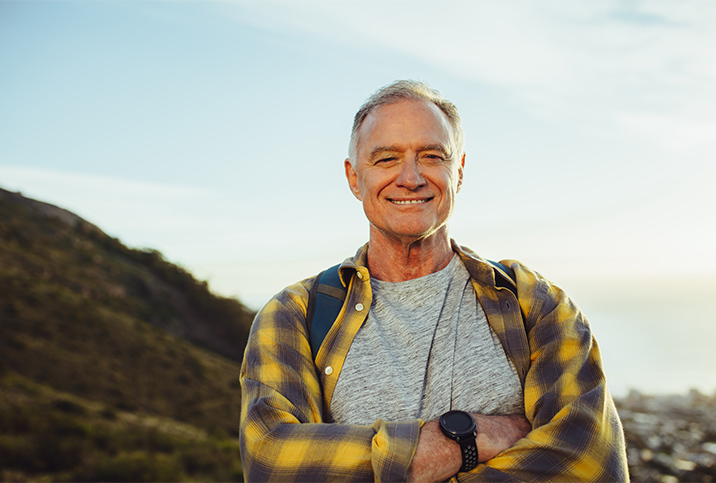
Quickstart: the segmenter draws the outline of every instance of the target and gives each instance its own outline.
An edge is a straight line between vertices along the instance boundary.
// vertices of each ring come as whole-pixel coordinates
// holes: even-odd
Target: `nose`
[[[401,162],[400,171],[395,181],[398,186],[414,191],[427,183],[422,175],[421,170],[416,157],[407,157],[402,164]]]

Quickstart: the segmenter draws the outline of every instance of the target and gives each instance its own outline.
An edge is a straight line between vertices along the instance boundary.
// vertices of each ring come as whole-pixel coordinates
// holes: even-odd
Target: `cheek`
[[[365,176],[361,181],[360,185],[360,190],[364,198],[375,197],[379,195],[387,184],[390,184],[383,177],[374,175],[372,176]]]
[[[461,187],[461,179],[460,172],[456,170],[455,171],[450,173],[447,182],[449,183],[448,186],[450,186],[453,192],[456,193]]]
[[[443,172],[434,178],[433,178],[435,183],[439,190],[448,195],[455,192],[458,186],[459,186],[458,181],[457,173],[453,173],[452,171],[446,171],[448,172]]]

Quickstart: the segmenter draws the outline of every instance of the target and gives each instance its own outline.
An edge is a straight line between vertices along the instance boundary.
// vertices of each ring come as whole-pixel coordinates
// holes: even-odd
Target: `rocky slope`
[[[707,396],[693,390],[688,395],[657,396],[649,396],[633,391],[626,397],[616,401],[625,432],[630,470],[632,481],[673,483],[680,482],[716,482],[716,396]]]

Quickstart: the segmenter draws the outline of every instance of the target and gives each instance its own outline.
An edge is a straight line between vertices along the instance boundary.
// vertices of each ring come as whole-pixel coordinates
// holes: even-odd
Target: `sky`
[[[237,297],[255,310],[285,286],[351,256],[367,239],[368,227],[359,202],[349,193],[343,170],[354,112],[373,91],[395,80],[408,78],[425,81],[459,106],[466,138],[465,179],[450,226],[452,238],[490,259],[519,259],[565,288],[588,314],[605,354],[607,368],[633,367],[614,387],[666,391],[695,387],[716,390],[716,359],[707,343],[716,339],[712,302],[716,295],[716,237],[714,179],[716,172],[716,4],[707,0],[611,1],[284,1],[70,1],[0,0],[0,187],[71,210],[131,247],[156,249],[203,280],[218,294]],[[687,359],[665,384],[663,373],[673,369],[662,357]]]

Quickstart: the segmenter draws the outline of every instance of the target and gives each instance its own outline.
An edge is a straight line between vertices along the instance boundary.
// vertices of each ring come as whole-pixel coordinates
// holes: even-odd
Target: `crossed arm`
[[[322,423],[300,422],[288,411],[290,404],[274,395],[263,398],[253,406],[245,403],[242,412],[242,457],[246,481],[332,481],[445,481],[457,473],[462,463],[459,445],[444,436],[436,421],[424,422],[419,421],[393,422],[378,421],[371,426],[357,426]],[[473,415],[479,428],[477,442],[481,462],[487,461],[511,446],[530,431],[530,425],[522,415],[504,416]],[[244,394],[253,387],[255,382],[244,380]],[[247,412],[252,413],[252,421],[243,416]],[[268,388],[254,388],[262,392]]]
[[[241,377],[242,387],[241,443],[246,481],[320,481],[331,480],[420,481],[443,480],[455,474],[461,465],[459,447],[441,434],[436,422],[409,421],[399,422],[376,421],[371,427],[329,424],[324,421],[321,386],[311,355],[306,333],[297,321],[304,310],[296,300],[303,297],[303,287],[288,290],[268,304],[257,317],[246,351]],[[458,481],[628,481],[623,435],[616,411],[607,390],[598,349],[585,320],[577,308],[560,291],[549,288],[554,304],[537,308],[536,323],[529,332],[530,368],[525,381],[525,416],[519,417],[475,416],[478,427],[478,447],[482,463],[468,473],[457,473]]]
[[[444,436],[437,421],[429,421],[422,426],[415,454],[408,470],[407,480],[413,482],[428,482],[445,481],[458,473],[462,463],[462,458],[459,446],[453,441]],[[478,436],[476,440],[480,462],[485,462],[492,459],[527,435],[531,429],[529,422],[521,415],[499,416],[492,416],[472,413],[473,418],[476,422],[478,429]]]

